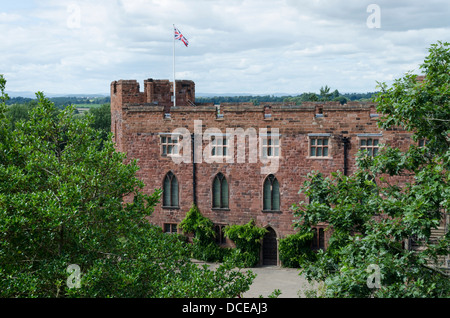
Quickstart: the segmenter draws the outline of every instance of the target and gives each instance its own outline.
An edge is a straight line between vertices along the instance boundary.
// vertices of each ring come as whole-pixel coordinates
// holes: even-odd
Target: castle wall
[[[163,208],[161,202],[156,208],[149,221],[164,228],[165,223],[180,224],[193,202],[193,163],[176,163],[172,158],[161,155],[160,134],[172,132],[178,128],[184,128],[192,134],[200,128],[195,123],[201,123],[201,131],[204,135],[208,129],[215,128],[225,134],[228,129],[254,129],[257,133],[278,129],[281,155],[275,175],[280,185],[280,210],[275,212],[263,211],[263,184],[267,174],[261,173],[261,168],[267,165],[260,161],[249,163],[249,147],[246,147],[245,163],[239,163],[236,149],[233,162],[212,163],[202,162],[195,163],[196,177],[196,194],[197,204],[202,214],[218,225],[244,224],[254,219],[258,226],[274,228],[278,238],[294,232],[292,204],[308,199],[298,193],[308,173],[314,170],[328,175],[339,170],[344,171],[345,159],[347,163],[347,173],[351,174],[355,168],[355,156],[359,149],[360,140],[364,138],[377,138],[380,142],[406,149],[411,142],[410,134],[399,130],[383,131],[377,126],[378,116],[375,112],[375,105],[370,103],[349,102],[346,106],[335,102],[308,102],[299,106],[279,103],[264,103],[258,106],[244,103],[220,105],[220,114],[214,105],[191,105],[195,96],[191,86],[187,85],[180,97],[180,106],[173,108],[167,96],[168,86],[152,87],[150,82],[145,82],[145,93],[139,93],[139,85],[134,81],[120,81],[111,83],[111,95],[112,129],[115,134],[118,150],[128,153],[128,158],[138,159],[139,170],[138,175],[146,185],[144,192],[151,193],[157,188],[162,188],[165,175],[172,170],[179,183],[179,208]],[[212,209],[212,186],[214,178],[220,171],[227,179],[229,187],[229,209]],[[310,156],[310,140],[316,136],[327,136],[329,140],[328,156],[321,158]],[[344,157],[344,137],[349,139],[348,155]],[[208,145],[208,141],[202,140],[201,151]]]

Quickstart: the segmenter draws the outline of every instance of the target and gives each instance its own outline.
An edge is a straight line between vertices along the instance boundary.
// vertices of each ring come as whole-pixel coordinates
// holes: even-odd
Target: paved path
[[[315,290],[317,288],[317,284],[310,285],[303,275],[299,275],[299,269],[286,268],[275,266],[261,266],[244,270],[250,270],[257,275],[249,289],[243,296],[246,298],[258,298],[261,296],[265,298],[272,294],[275,290],[279,289],[282,293],[277,298],[305,298],[305,291]],[[216,263],[206,263],[213,269],[219,265]],[[204,264],[204,262],[192,260],[195,262],[200,264]]]
[[[277,298],[305,298],[305,291],[316,289],[316,285],[312,285],[305,279],[303,275],[299,275],[299,269],[284,268],[275,266],[263,266],[249,269],[257,275],[252,284],[249,291],[244,293],[243,297],[248,298],[257,298],[261,296],[266,298],[274,292],[274,290],[278,289],[282,292]]]

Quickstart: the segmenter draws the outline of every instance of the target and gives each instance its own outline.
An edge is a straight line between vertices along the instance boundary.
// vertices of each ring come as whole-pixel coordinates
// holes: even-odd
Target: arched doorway
[[[267,228],[268,232],[265,235],[263,239],[262,249],[263,249],[262,257],[263,259],[263,265],[277,265],[277,237],[276,233],[273,228],[269,227]]]

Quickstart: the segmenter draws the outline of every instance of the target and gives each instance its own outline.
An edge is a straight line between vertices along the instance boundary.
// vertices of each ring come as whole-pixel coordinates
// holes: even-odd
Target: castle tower
[[[173,83],[168,80],[160,80],[148,79],[144,81],[144,92],[141,92],[139,83],[135,80],[125,80],[113,81],[110,88],[111,104],[111,130],[114,135],[118,151],[125,151],[122,144],[123,136],[123,111],[127,109],[128,105],[140,105],[143,107],[153,107],[158,106],[163,107],[164,113],[169,113],[173,105]],[[195,106],[195,82],[188,80],[176,80],[176,90],[177,106]]]

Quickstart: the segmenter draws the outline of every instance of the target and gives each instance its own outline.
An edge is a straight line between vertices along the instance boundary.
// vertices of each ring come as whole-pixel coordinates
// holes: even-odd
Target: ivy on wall
[[[229,249],[218,246],[215,242],[215,234],[213,221],[203,216],[196,205],[192,205],[191,209],[187,213],[180,225],[180,227],[185,234],[192,234],[194,235],[192,247],[192,256],[196,259],[209,262],[222,262],[227,254],[229,254]]]
[[[225,227],[224,231],[225,235],[235,243],[236,248],[233,252],[233,256],[236,264],[245,267],[253,267],[258,264],[259,260],[261,241],[267,231],[265,228],[256,227],[254,220],[252,220],[248,223],[243,225],[233,225]]]
[[[257,265],[259,261],[260,248],[262,239],[267,230],[256,226],[254,220],[244,225],[231,225],[224,228],[224,235],[235,243],[236,248],[224,248],[217,245],[215,241],[215,236],[214,225],[212,221],[201,214],[197,206],[193,205],[187,213],[180,226],[184,233],[194,235],[192,247],[192,256],[197,259],[205,261],[214,262],[230,261],[239,267],[253,267]]]
[[[299,232],[294,234],[289,235],[279,240],[279,255],[281,263],[286,267],[298,268],[301,267],[301,259],[314,259],[315,253],[311,249],[310,245],[314,235],[313,232],[301,233],[303,232]]]

